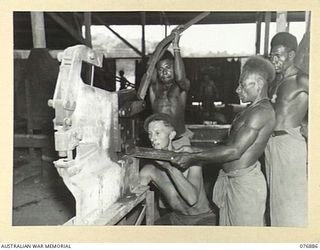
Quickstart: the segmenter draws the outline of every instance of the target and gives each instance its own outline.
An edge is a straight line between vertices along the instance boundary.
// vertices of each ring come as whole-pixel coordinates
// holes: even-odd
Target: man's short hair
[[[165,59],[173,60],[174,58],[173,54],[168,50],[166,50],[158,61],[167,60]]]
[[[261,76],[266,82],[267,83],[271,83],[275,78],[275,69],[271,62],[267,60],[260,56],[251,56],[245,63],[242,70],[243,74],[257,74]]]
[[[271,43],[271,48],[278,45],[281,45],[294,51],[298,50],[297,49],[298,43],[297,45],[297,40],[295,36],[287,32],[279,32],[272,38]]]
[[[151,122],[156,121],[163,121],[165,125],[165,126],[172,127],[175,131],[176,129],[176,127],[174,119],[169,115],[164,113],[156,113],[151,115],[145,120],[144,124],[144,128],[148,133],[148,127]]]

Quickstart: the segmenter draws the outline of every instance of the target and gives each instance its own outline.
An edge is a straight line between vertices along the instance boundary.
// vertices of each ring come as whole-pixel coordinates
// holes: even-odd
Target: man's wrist
[[[179,46],[177,45],[173,45],[173,50],[180,50]]]

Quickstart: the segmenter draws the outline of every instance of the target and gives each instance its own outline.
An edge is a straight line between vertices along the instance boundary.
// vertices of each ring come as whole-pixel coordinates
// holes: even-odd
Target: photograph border
[[[153,0],[127,1],[122,0],[114,1],[99,0],[83,1],[48,0],[44,1],[38,0],[2,0],[0,4],[0,13],[1,55],[0,64],[2,69],[2,77],[0,87],[0,105],[2,117],[0,124],[1,141],[0,166],[0,242],[60,242],[79,243],[83,242],[90,243],[121,242],[211,242],[215,243],[242,242],[320,242],[320,169],[317,165],[320,161],[320,131],[319,124],[320,96],[320,65],[319,61],[320,55],[320,48],[317,44],[320,39],[320,0],[292,1],[279,1],[274,0],[264,1],[238,1],[228,0],[220,1],[216,0],[208,1],[199,0],[195,1],[189,0],[181,2],[169,0],[157,1]],[[311,11],[310,72],[309,99],[308,176],[309,224],[307,228],[256,227],[182,226],[93,226],[12,226],[13,166],[13,96],[14,89],[13,82],[13,11],[90,11],[214,11]]]

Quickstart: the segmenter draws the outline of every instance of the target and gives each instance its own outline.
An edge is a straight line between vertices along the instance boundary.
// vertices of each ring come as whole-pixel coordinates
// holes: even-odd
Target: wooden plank
[[[230,124],[220,125],[210,125],[194,124],[189,124],[191,125],[186,125],[187,128],[192,129],[228,129],[232,126]]]
[[[138,218],[137,219],[135,223],[135,225],[141,225],[142,221],[146,214],[146,205],[143,205],[143,207],[140,213]]]
[[[146,198],[148,187],[142,187],[141,185],[141,190],[134,196],[120,200],[114,204],[108,209],[106,210],[100,218],[95,221],[94,221],[92,225],[114,225],[116,224],[124,218],[130,211],[144,200],[146,199]]]
[[[128,152],[128,153],[130,156],[138,158],[151,159],[157,160],[170,161],[170,159],[174,156],[178,155],[179,154],[172,151],[155,149],[154,148],[136,147],[135,147]]]

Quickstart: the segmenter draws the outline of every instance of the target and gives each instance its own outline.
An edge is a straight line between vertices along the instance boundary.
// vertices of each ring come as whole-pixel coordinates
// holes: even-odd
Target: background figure
[[[210,77],[208,74],[204,74],[203,77],[203,81],[201,82],[200,91],[200,98],[203,102],[204,121],[205,120],[209,120],[214,118],[215,108],[214,101],[219,98],[218,90],[214,82]]]
[[[116,76],[116,81],[120,82],[120,88],[119,90],[125,89],[129,86],[131,86],[133,89],[135,86],[135,85],[127,80],[125,76],[124,78],[124,71],[122,70],[119,71],[119,76]]]

